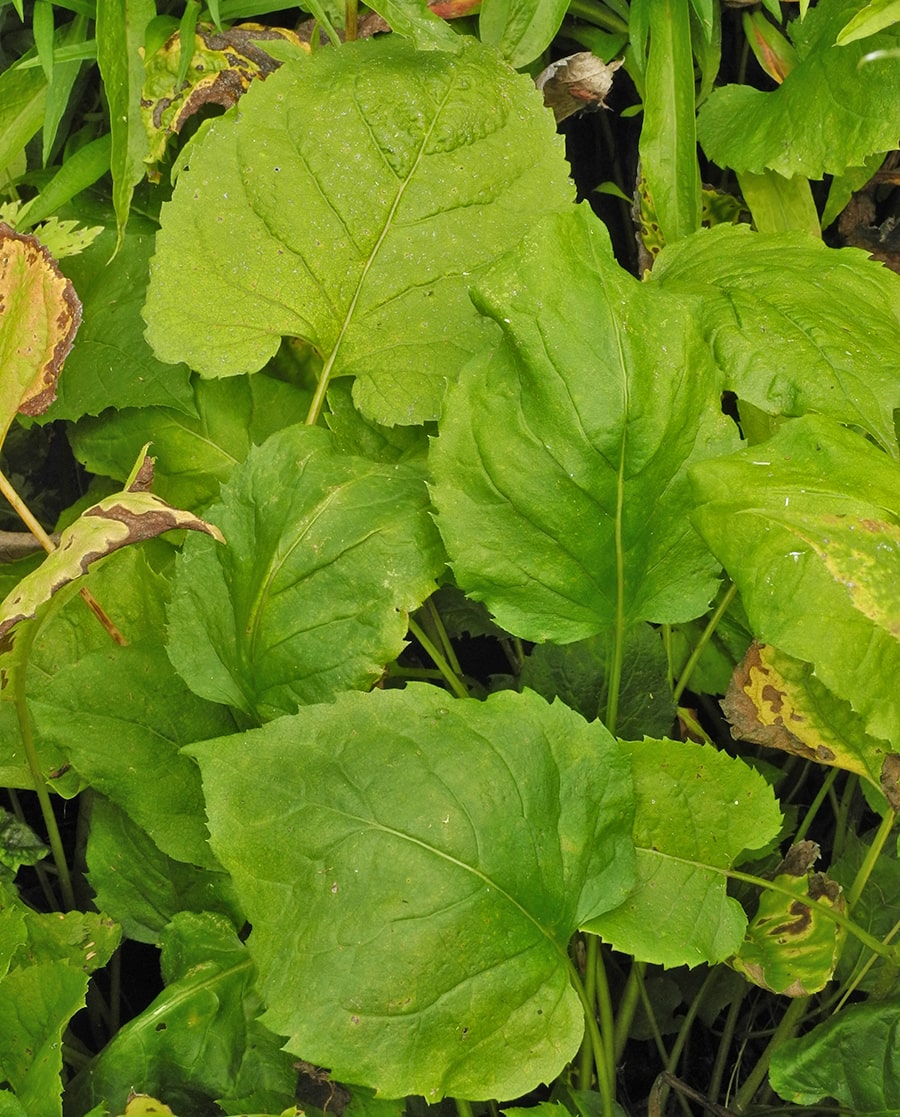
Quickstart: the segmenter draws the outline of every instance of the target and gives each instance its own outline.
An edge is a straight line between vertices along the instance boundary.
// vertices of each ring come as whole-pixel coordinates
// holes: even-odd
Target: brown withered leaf
[[[557,123],[580,111],[606,107],[605,99],[612,86],[614,72],[623,64],[619,59],[607,64],[589,51],[577,53],[553,62],[535,78],[536,88],[543,93],[545,106],[553,109]]]
[[[59,545],[35,571],[23,578],[0,605],[0,648],[4,647],[11,629],[20,621],[34,616],[39,606],[61,589],[87,572],[91,564],[123,547],[155,537],[169,530],[184,529],[204,532],[224,543],[219,529],[188,512],[173,508],[149,492],[137,490],[112,494],[84,512],[73,524],[61,533]]]
[[[81,320],[82,306],[70,281],[63,276],[49,251],[33,236],[16,233],[10,226],[0,222],[0,444],[17,412],[32,416],[43,414],[54,400],[58,377],[71,348]]]

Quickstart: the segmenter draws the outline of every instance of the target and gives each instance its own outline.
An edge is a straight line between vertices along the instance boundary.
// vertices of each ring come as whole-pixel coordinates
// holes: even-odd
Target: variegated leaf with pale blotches
[[[72,346],[81,318],[81,304],[70,281],[63,276],[49,251],[33,236],[19,234],[0,222],[0,376],[0,443],[4,437],[17,411],[33,416],[43,413],[55,399],[57,379]]]
[[[88,509],[61,535],[60,543],[39,568],[21,580],[0,606],[0,644],[17,622],[34,616],[39,606],[49,599],[59,590],[84,574],[91,564],[125,546],[155,537],[169,530],[184,529],[204,532],[224,543],[224,538],[216,527],[190,513],[173,508],[147,491],[125,491],[110,495]]]

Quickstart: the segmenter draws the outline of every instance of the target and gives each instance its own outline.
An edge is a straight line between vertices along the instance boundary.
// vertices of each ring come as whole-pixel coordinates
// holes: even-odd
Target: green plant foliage
[[[560,647],[552,644],[537,645],[524,663],[520,677],[521,684],[537,691],[549,701],[557,696],[589,721],[604,715],[609,699],[608,669],[613,655],[609,632],[599,636]],[[642,625],[627,633],[618,705],[617,734],[626,739],[645,733],[663,737],[671,731],[675,715],[675,707],[668,684],[666,655],[658,632],[648,625]]]
[[[696,506],[693,516],[696,526],[739,587],[750,623],[760,638],[792,656],[812,663],[820,681],[862,715],[867,733],[888,740],[900,740],[900,701],[881,681],[886,677],[900,677],[900,647],[895,590],[900,573],[900,524],[898,520],[899,466],[861,437],[823,417],[810,415],[784,424],[772,439],[737,454],[697,466],[693,474]]]
[[[763,848],[780,830],[781,814],[766,781],[740,761],[708,747],[686,742],[646,740],[629,744],[636,803],[634,838],[637,855],[638,883],[623,905],[589,921],[586,926],[618,949],[644,960],[667,966],[720,961],[736,951],[744,935],[747,919],[739,904],[726,893],[725,871],[735,866],[743,852]]]
[[[782,1098],[813,1106],[828,1097],[862,1117],[893,1117],[898,1113],[897,1100],[900,1089],[900,1068],[895,1037],[900,1018],[900,1000],[894,999],[852,1005],[820,1024],[804,1037],[785,1041],[773,1055],[770,1076],[771,1084]]]
[[[897,49],[900,33],[896,25],[864,40],[837,48],[833,46],[842,28],[859,8],[858,0],[821,0],[803,20],[795,20],[790,29],[799,60],[778,88],[768,93],[742,85],[730,85],[714,92],[700,110],[697,123],[698,138],[708,158],[722,166],[759,174],[769,168],[788,178],[798,175],[816,179],[862,164],[871,153],[890,151],[897,143],[893,122],[900,113],[900,67],[892,56],[862,60],[869,53]],[[815,106],[816,127],[808,127],[810,107]]]
[[[74,453],[92,472],[125,481],[139,447],[151,441],[154,464],[154,492],[176,506],[201,511],[218,496],[221,483],[228,480],[235,466],[245,459],[252,445],[258,445],[286,424],[302,422],[308,410],[310,394],[261,374],[213,381],[193,379],[194,416],[179,408],[145,406],[108,411],[98,418],[85,418],[69,431]]]
[[[531,63],[545,51],[558,31],[568,6],[566,0],[483,0],[479,12],[479,33],[481,41],[497,47],[512,67],[519,69]]]
[[[162,935],[162,964],[165,989],[147,1010],[120,1030],[112,1043],[75,1081],[67,1094],[80,1113],[101,1101],[118,1113],[132,1089],[165,1098],[175,1112],[198,1112],[210,1097],[219,1100],[227,1113],[279,1113],[291,1099],[295,1078],[290,1057],[281,1050],[281,1041],[255,1020],[260,1006],[253,989],[254,965],[230,923],[219,915],[184,913],[176,917]]]
[[[119,928],[97,913],[36,913],[27,909],[6,884],[0,884],[0,940],[8,947],[15,944],[0,984],[0,1075],[13,1088],[26,1113],[40,1113],[52,1117],[61,1117],[62,1033],[72,1016],[83,1006],[90,973],[106,963],[119,941]]]
[[[559,147],[551,141],[552,120],[527,78],[513,75],[490,50],[469,44],[462,54],[419,53],[400,40],[349,44],[339,51],[320,51],[311,60],[288,64],[242,98],[240,118],[217,121],[191,149],[189,170],[182,172],[172,203],[164,210],[146,309],[151,345],[162,360],[186,360],[207,377],[259,369],[276,350],[283,335],[305,338],[326,358],[323,391],[329,376],[356,375],[354,398],[364,413],[388,426],[437,418],[447,382],[454,380],[462,363],[496,336],[491,323],[476,314],[466,292],[475,274],[518,240],[521,223],[568,203],[572,195]],[[183,315],[184,290],[191,290],[191,315]]]
[[[443,553],[427,509],[427,496],[421,473],[410,466],[380,464],[338,453],[327,430],[297,426],[289,427],[250,452],[207,515],[229,538],[223,551],[186,546],[179,560],[169,617],[169,653],[174,666],[195,693],[264,720],[295,709],[302,703],[328,700],[344,689],[370,687],[405,644],[406,614],[426,599],[443,564]],[[268,506],[264,522],[254,510],[260,500]]]
[[[715,591],[715,565],[694,534],[684,514],[687,464],[737,446],[736,432],[720,412],[718,373],[681,303],[633,280],[611,258],[605,230],[585,209],[547,221],[477,288],[478,305],[502,327],[503,342],[467,367],[450,400],[431,456],[438,521],[458,584],[476,599],[484,600],[503,628],[529,640],[573,641],[618,625],[621,632],[640,621],[679,622],[703,613]],[[572,331],[571,321],[590,323],[584,330]]]
[[[804,234],[752,234],[747,228],[721,225],[661,252],[651,278],[668,291],[700,296],[700,326],[727,378],[726,385],[742,399],[772,415],[797,416],[813,410],[867,431],[893,457],[899,456],[893,413],[900,405],[900,362],[889,340],[900,327],[900,278],[852,248],[836,252]]]
[[[241,926],[243,918],[228,875],[223,871],[204,869],[167,857],[144,831],[132,822],[130,817],[108,800],[98,796],[92,807],[90,832],[86,855],[89,882],[96,895],[96,905],[120,923],[125,936],[135,941],[159,944],[163,930],[179,912],[217,912],[228,917],[235,926]]]
[[[210,869],[217,866],[208,846],[197,766],[178,753],[181,745],[234,731],[232,713],[196,697],[175,673],[158,641],[95,653],[59,671],[31,705],[38,734],[59,744],[82,779],[117,804],[170,857]],[[154,771],[154,779],[148,783],[146,772]]]
[[[148,263],[153,250],[154,225],[135,216],[123,234],[115,259],[109,259],[116,246],[116,233],[110,228],[83,253],[67,259],[62,268],[75,285],[83,304],[83,319],[77,348],[73,351],[60,382],[57,399],[46,418],[76,420],[85,415],[96,415],[108,407],[118,408],[164,406],[188,416],[194,410],[189,370],[183,365],[174,368],[157,360],[143,337],[144,326],[140,313],[146,292]],[[106,223],[109,214],[94,207],[83,207],[85,220]],[[131,456],[133,461],[140,443]]]
[[[336,1078],[372,1086],[385,1096],[515,1097],[556,1075],[577,1049],[584,1027],[581,1006],[572,986],[566,945],[574,929],[621,902],[632,883],[631,792],[627,758],[599,723],[588,724],[560,703],[550,706],[532,692],[495,694],[484,703],[453,701],[432,688],[414,685],[403,691],[340,695],[333,706],[313,706],[247,734],[192,747],[203,772],[214,851],[231,873],[253,929],[248,945],[259,969],[268,1025],[288,1035],[288,1048],[331,1068]],[[238,802],[230,790],[238,778],[245,791]]]

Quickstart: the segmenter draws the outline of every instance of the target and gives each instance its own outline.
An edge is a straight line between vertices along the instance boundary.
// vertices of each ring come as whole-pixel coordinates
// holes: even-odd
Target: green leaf
[[[768,1080],[781,1098],[812,1106],[826,1098],[832,1098],[858,1117],[897,1117],[900,1111],[896,1101],[900,1094],[900,1051],[896,1043],[897,1030],[900,1025],[900,998],[849,1005],[800,1038],[785,1040],[773,1052]]]
[[[353,404],[351,383],[346,380],[339,380],[331,384],[327,398],[329,411],[325,414],[325,421],[335,438],[335,444],[343,453],[358,455],[386,463],[426,458],[428,450],[428,434],[433,432],[433,426],[402,426],[386,427],[365,418]]]
[[[846,915],[846,903],[842,897],[840,885],[820,873],[811,873],[801,881],[796,873],[780,872],[774,878],[774,883],[795,890],[794,899],[772,890],[763,890],[756,913],[748,926],[745,940],[728,964],[756,985],[771,992],[794,997],[806,997],[822,990],[832,978],[845,936],[844,930],[824,913],[829,908]]]
[[[803,234],[754,234],[745,228],[722,225],[664,250],[650,275],[667,290],[702,299],[696,318],[727,378],[727,386],[739,396],[769,414],[791,416],[817,411],[868,431],[893,457],[898,455],[893,413],[900,405],[900,360],[893,342],[900,324],[900,278],[853,248],[836,251]]]
[[[634,840],[637,852],[638,885],[621,906],[590,921],[584,928],[598,934],[617,949],[643,960],[668,967],[721,961],[737,950],[746,929],[746,916],[737,901],[727,896],[724,870],[734,867],[744,849],[760,849],[780,831],[781,816],[769,784],[743,762],[711,747],[685,742],[647,739],[625,746],[630,750],[636,801]]]
[[[95,894],[95,904],[121,924],[124,935],[137,941],[158,944],[163,930],[180,911],[215,912],[226,915],[237,928],[243,924],[243,918],[228,875],[223,872],[204,869],[167,857],[144,831],[132,822],[122,809],[98,795],[92,803],[87,850],[88,879]]]
[[[869,155],[894,149],[897,137],[894,122],[900,114],[900,68],[892,57],[860,63],[868,52],[891,50],[900,44],[900,31],[895,26],[861,42],[835,49],[835,41],[848,20],[859,11],[859,0],[821,0],[802,22],[795,19],[791,30],[799,61],[776,90],[765,92],[743,85],[728,85],[713,92],[698,114],[697,135],[708,158],[721,166],[759,174],[768,168],[788,178],[798,175],[813,179],[842,174],[848,167],[860,165]]]
[[[692,51],[688,0],[652,0],[649,8],[650,42],[643,96],[644,118],[639,145],[641,170],[666,243],[671,243],[694,232],[701,226],[701,186],[696,144],[694,64]]]
[[[119,549],[154,537],[170,530],[184,529],[206,533],[219,542],[224,542],[217,528],[190,514],[173,508],[148,492],[126,491],[108,496],[83,512],[73,524],[61,533],[59,545],[34,572],[24,577],[0,605],[0,639],[21,621],[34,616],[39,606],[70,583],[81,578],[92,564]]]
[[[384,424],[410,424],[437,417],[446,386],[467,358],[487,345],[496,332],[471,306],[467,288],[479,271],[518,240],[523,226],[539,214],[568,205],[572,196],[560,145],[529,77],[514,74],[486,47],[470,43],[461,54],[417,53],[403,40],[387,38],[317,52],[308,60],[287,64],[242,97],[240,118],[217,120],[190,150],[190,168],[180,175],[172,202],[164,208],[145,313],[150,341],[161,360],[186,360],[206,377],[259,369],[274,354],[283,335],[308,339],[325,359],[321,393],[331,376],[356,375],[354,398],[363,413]]]
[[[426,488],[419,472],[406,465],[385,465],[338,453],[327,430],[297,425],[272,436],[262,447],[254,448],[223,489],[221,499],[207,514],[227,532],[228,547],[220,550],[187,542],[180,558],[169,616],[169,654],[176,668],[194,692],[265,720],[296,709],[299,704],[328,700],[343,689],[370,687],[404,646],[408,614],[428,596],[443,565],[443,553],[428,511]]]
[[[64,962],[45,961],[39,964],[14,969],[0,981],[0,1076],[13,1087],[27,1113],[39,1113],[48,1117],[61,1117],[62,1034],[72,1016],[84,1006],[88,974]]]
[[[584,207],[547,221],[478,286],[477,304],[497,321],[505,335],[500,345],[469,365],[448,402],[431,455],[439,526],[460,588],[487,605],[504,629],[535,642],[581,640],[616,624],[622,631],[643,620],[676,623],[704,613],[715,590],[716,567],[695,536],[685,516],[687,463],[738,445],[733,426],[721,415],[719,378],[683,304],[622,272],[611,257],[605,229]]]
[[[259,445],[271,434],[285,426],[302,422],[308,410],[310,394],[264,375],[238,377],[217,381],[194,380],[193,387],[195,415],[185,414],[181,409],[145,407],[110,410],[98,418],[83,419],[67,433],[75,454],[92,472],[124,481],[140,447],[150,441],[154,463],[154,491],[164,500],[179,507],[200,510],[217,498],[221,484],[229,479],[234,467],[245,459],[252,445]]]
[[[404,691],[341,694],[333,705],[312,706],[250,733],[190,748],[200,760],[215,852],[232,874],[253,929],[248,944],[258,966],[268,1025],[288,1035],[287,1049],[330,1069],[336,1079],[372,1086],[385,1096],[515,1097],[556,1076],[576,1051],[584,1031],[581,1004],[571,985],[567,943],[574,930],[623,899],[632,881],[629,765],[600,723],[589,724],[558,702],[551,707],[533,693],[500,693],[482,702],[453,700],[432,687],[413,685]],[[239,801],[232,792],[236,781],[244,790]]]
[[[900,467],[860,436],[823,417],[811,415],[785,423],[773,438],[733,456],[697,465],[693,472],[695,503],[692,519],[739,589],[750,624],[759,639],[798,659],[811,663],[820,682],[862,715],[867,733],[888,740],[900,740],[900,697],[884,680],[900,677],[900,620],[896,591],[900,576]]]
[[[34,865],[48,854],[49,848],[35,833],[29,825],[5,809],[0,808],[0,863],[14,876],[21,865]]]
[[[561,647],[551,644],[537,645],[525,660],[520,677],[521,684],[535,690],[549,701],[557,696],[589,721],[604,715],[608,699],[608,669],[612,654],[612,633],[607,632],[598,636]],[[645,736],[664,736],[671,731],[675,715],[667,673],[666,654],[658,631],[646,624],[627,633],[623,655],[624,664],[615,734],[627,740]]]
[[[376,0],[370,7],[384,18],[394,32],[410,40],[419,51],[429,51],[440,50],[455,53],[463,48],[463,41],[443,19],[439,19],[428,7],[417,0]]]
[[[83,190],[92,185],[109,170],[111,146],[109,134],[104,134],[68,156],[49,182],[44,185],[38,195],[23,206],[16,225],[18,229],[30,228],[54,216],[62,207]]]
[[[838,34],[836,42],[840,46],[865,38],[897,23],[900,19],[900,2],[896,0],[870,0],[872,1],[857,11]]]
[[[877,939],[885,941],[900,918],[900,866],[895,845],[893,849],[889,845],[880,854],[872,867],[866,886],[853,906],[852,913],[854,923]],[[835,974],[843,984],[860,977],[857,988],[881,998],[897,989],[898,967],[881,957],[873,959],[869,950],[852,935],[847,935]],[[859,837],[851,831],[847,835],[841,857],[830,866],[829,874],[847,890],[851,888],[870,853],[873,834]]]
[[[143,828],[163,852],[178,860],[209,868],[217,867],[208,847],[199,776],[196,766],[178,752],[182,745],[234,731],[234,723],[229,711],[194,696],[174,672],[160,643],[150,644],[136,644],[93,654],[60,671],[30,705],[39,734],[58,743],[85,781],[121,807],[135,823]]]
[[[62,1034],[72,1016],[83,1006],[90,972],[107,962],[118,941],[118,929],[97,913],[37,913],[27,909],[7,891],[4,900],[23,913],[24,939],[0,983],[0,1080],[10,1084],[27,1113],[61,1117]]]
[[[738,174],[738,184],[742,195],[752,214],[754,226],[759,232],[776,233],[797,231],[819,236],[821,232],[818,215],[808,179],[799,174],[788,180],[774,171],[768,170],[759,175],[748,172]]]
[[[47,79],[42,69],[7,68],[0,75],[0,173],[7,171],[18,156],[23,152],[26,145],[42,126],[46,105]]]
[[[68,1086],[66,1100],[72,1112],[81,1112],[102,1101],[115,1112],[136,1082],[142,1091],[161,1097],[177,1112],[212,1112],[211,1102],[236,1094],[242,1100],[230,1112],[279,1113],[292,1103],[296,1076],[290,1057],[280,1050],[281,1041],[255,1020],[261,1007],[254,991],[254,965],[228,920],[210,913],[177,915],[162,937],[162,964],[165,989],[146,1010],[123,1026],[95,1060]]]
[[[183,365],[174,367],[157,361],[143,336],[144,326],[140,314],[147,282],[149,258],[153,250],[155,228],[150,222],[133,219],[114,260],[109,260],[117,239],[111,228],[99,237],[84,253],[68,258],[63,266],[82,298],[84,319],[76,345],[68,361],[56,403],[47,415],[47,419],[77,419],[86,414],[95,415],[107,408],[144,407],[161,404],[189,414],[193,410],[189,370]],[[106,211],[80,204],[76,212],[93,222],[106,224]]]
[[[479,16],[479,36],[482,41],[496,47],[512,67],[517,69],[528,65],[543,53],[557,34],[568,7],[568,0],[486,0],[482,0]]]
[[[110,129],[112,138],[111,165],[117,233],[115,246],[117,251],[121,247],[128,218],[134,186],[144,177],[148,139],[143,123],[140,104],[144,73],[142,53],[145,30],[156,14],[155,0],[121,0],[112,4],[98,3],[96,25],[97,57],[109,110]]]

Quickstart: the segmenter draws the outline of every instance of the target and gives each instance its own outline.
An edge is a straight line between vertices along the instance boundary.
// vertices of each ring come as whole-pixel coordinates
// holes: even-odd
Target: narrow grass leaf
[[[666,243],[672,243],[700,228],[701,189],[696,140],[694,72],[688,0],[652,0],[649,11],[650,41],[643,97],[644,117],[639,146],[642,173]]]
[[[119,0],[119,2],[98,4],[96,27],[97,57],[109,110],[111,139],[111,166],[117,231],[116,250],[120,249],[128,217],[134,187],[144,175],[148,140],[141,115],[140,106],[144,69],[141,53],[146,27],[156,15],[155,0]]]

